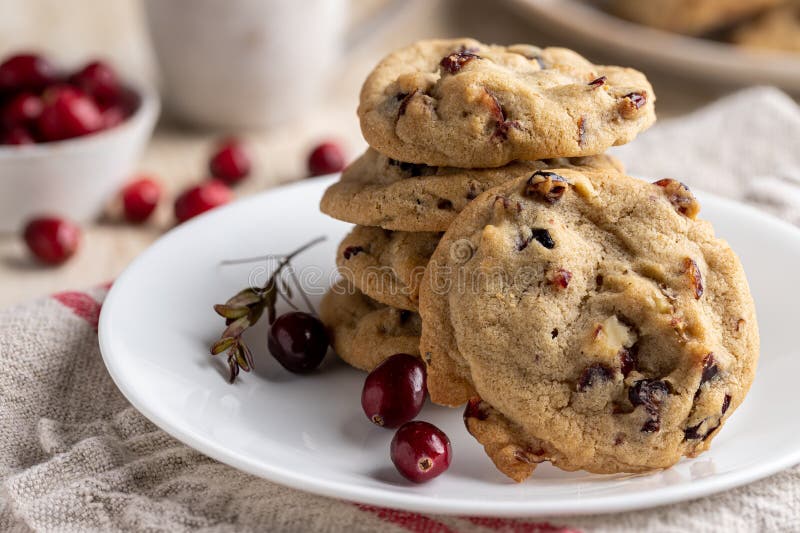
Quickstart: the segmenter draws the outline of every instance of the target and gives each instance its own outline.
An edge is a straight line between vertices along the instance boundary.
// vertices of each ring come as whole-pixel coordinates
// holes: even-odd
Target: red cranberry
[[[268,337],[268,347],[270,352],[281,365],[291,372],[299,374],[308,374],[320,365],[326,354],[329,344],[328,337],[324,326],[320,320],[314,316],[307,313],[297,311],[284,314],[278,317],[271,326]]]
[[[24,239],[31,253],[44,263],[56,265],[64,262],[70,258],[76,251],[80,242],[81,232],[78,226],[67,220],[54,217],[44,217],[31,220],[24,228]]]
[[[122,123],[128,115],[124,109],[115,105],[102,110],[102,120],[103,124],[102,129],[109,129]]]
[[[231,185],[239,182],[249,175],[251,168],[250,157],[242,144],[236,139],[229,139],[220,145],[209,161],[209,170],[213,176]]]
[[[38,91],[55,82],[57,77],[56,69],[43,57],[33,54],[19,54],[6,59],[0,66],[0,92]]]
[[[390,456],[395,466],[401,474],[409,480],[416,483],[423,483],[439,475],[447,469],[451,462],[452,453],[450,441],[442,431],[432,424],[421,421],[413,421],[405,424],[399,428],[395,434],[390,447]]]
[[[341,171],[345,166],[345,156],[340,146],[333,142],[326,142],[316,146],[309,156],[308,165],[309,172],[313,176],[328,174]]]
[[[15,128],[0,136],[0,144],[13,145],[21,145],[34,144],[35,140],[27,130],[23,128]]]
[[[229,187],[222,182],[217,180],[210,181],[193,187],[185,191],[175,199],[174,209],[175,215],[179,222],[183,222],[200,214],[231,201],[233,196]]]
[[[116,72],[111,66],[104,62],[100,61],[94,61],[86,65],[79,71],[73,74],[70,78],[71,83],[93,98],[99,103],[108,104],[115,102],[118,98],[120,93],[120,84]]]
[[[150,178],[144,177],[131,182],[124,187],[122,191],[122,198],[125,218],[130,222],[135,223],[140,223],[148,219],[155,209],[159,201],[161,194],[161,187],[157,182]]]
[[[362,407],[367,417],[378,426],[394,428],[414,419],[420,412],[424,404],[427,390],[425,367],[420,359],[408,354],[395,354],[385,360],[369,373],[365,381],[361,398]]]
[[[35,123],[41,113],[43,105],[42,100],[38,97],[30,93],[20,93],[5,106],[2,113],[2,121],[6,128],[25,127],[31,124]]]
[[[66,86],[59,86],[45,92],[43,97],[44,106],[38,121],[39,129],[45,140],[52,141],[71,138],[88,134],[95,132],[103,128],[103,117],[95,103],[88,97],[76,89]]]

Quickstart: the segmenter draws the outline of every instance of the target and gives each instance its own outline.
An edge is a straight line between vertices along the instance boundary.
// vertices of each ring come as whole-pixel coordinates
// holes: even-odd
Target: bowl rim
[[[37,158],[54,156],[67,150],[74,152],[79,151],[90,150],[98,145],[123,135],[142,124],[154,124],[159,115],[161,106],[158,93],[153,86],[134,83],[124,80],[124,85],[135,92],[140,97],[140,103],[134,113],[121,123],[113,127],[90,134],[62,140],[24,145],[0,145],[0,162],[28,158]]]

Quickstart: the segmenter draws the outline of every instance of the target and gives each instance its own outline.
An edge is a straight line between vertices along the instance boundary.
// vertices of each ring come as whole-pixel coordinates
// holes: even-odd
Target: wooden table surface
[[[372,67],[386,52],[420,38],[470,36],[489,42],[575,45],[569,39],[523,20],[499,1],[471,0],[410,0],[377,19],[371,18],[382,6],[383,0],[354,0],[352,7],[353,26],[360,36],[358,44],[342,59],[340,75],[332,82],[325,101],[276,131],[243,133],[255,153],[254,176],[236,192],[240,196],[304,177],[306,153],[319,139],[340,138],[352,159],[366,147],[360,135],[355,114],[359,85]],[[156,72],[139,3],[135,0],[100,2],[93,0],[0,0],[0,57],[22,48],[41,49],[69,65],[99,54],[112,60],[125,75],[154,80]],[[140,252],[172,225],[171,202],[163,202],[153,221],[143,226],[129,226],[109,219],[84,226],[84,241],[78,255],[61,268],[47,268],[36,265],[28,256],[17,234],[0,235],[0,308],[54,291],[93,286],[113,279]],[[210,147],[222,132],[201,132],[180,128],[164,118],[139,165],[142,172],[155,174],[164,185],[167,199],[186,186],[203,178]],[[646,70],[658,93],[658,111],[660,118],[676,116],[692,110],[717,97],[724,89],[710,88],[701,83]],[[578,47],[589,58],[613,61],[601,51]]]

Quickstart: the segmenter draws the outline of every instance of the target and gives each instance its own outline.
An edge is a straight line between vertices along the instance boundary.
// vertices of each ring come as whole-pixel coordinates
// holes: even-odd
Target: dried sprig
[[[276,320],[276,304],[279,297],[296,309],[292,300],[292,290],[289,283],[279,277],[281,273],[297,255],[326,239],[322,236],[314,239],[288,254],[281,257],[280,261],[263,287],[259,288],[247,288],[240,291],[223,304],[214,305],[215,312],[226,320],[226,328],[210,350],[212,355],[227,354],[227,362],[230,370],[229,382],[233,383],[241,370],[248,372],[254,368],[252,353],[242,338],[243,333],[258,322],[266,310],[269,324]],[[253,262],[272,258],[277,256],[264,256],[222,262],[227,265]],[[311,306],[294,272],[290,271],[293,280],[307,305]]]

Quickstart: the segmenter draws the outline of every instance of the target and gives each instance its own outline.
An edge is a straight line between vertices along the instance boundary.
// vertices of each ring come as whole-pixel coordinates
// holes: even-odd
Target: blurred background
[[[0,0],[0,60],[28,50],[43,55],[61,69],[75,71],[96,58],[112,66],[125,85],[140,93],[142,100],[121,125],[97,134],[96,155],[82,156],[84,161],[41,163],[54,157],[50,143],[21,147],[0,145],[0,208],[9,220],[0,236],[0,307],[59,290],[85,287],[111,281],[137,254],[177,222],[173,206],[176,197],[209,176],[209,160],[227,136],[237,136],[248,155],[252,171],[232,191],[238,197],[308,176],[338,162],[323,159],[321,168],[309,168],[309,156],[320,143],[330,142],[350,162],[365,148],[355,115],[361,83],[373,66],[389,51],[421,38],[471,36],[485,42],[570,46],[594,61],[628,65],[646,71],[658,96],[657,112],[661,120],[682,116],[741,86],[773,84],[796,96],[800,90],[800,64],[791,50],[800,30],[781,27],[789,15],[768,15],[762,10],[741,16],[755,27],[747,34],[728,21],[698,30],[678,27],[654,28],[644,17],[633,23],[607,14],[608,6],[571,0],[308,0],[300,3],[287,0],[113,0]],[[49,214],[65,212],[94,196],[102,196],[103,207],[91,216],[77,215],[82,237],[72,258],[56,267],[34,260],[19,232],[31,214],[24,209],[41,199]],[[152,177],[161,192],[154,214],[141,224],[126,223],[117,193],[126,182],[143,175]],[[109,176],[92,183],[65,176],[47,182],[43,176],[53,172],[90,174],[103,167]],[[158,111],[158,97],[147,107],[148,88],[159,89],[161,112],[151,138],[143,108]],[[774,35],[786,33],[784,41],[760,43],[748,35]],[[64,151],[80,152],[79,139],[64,141]],[[16,154],[26,149],[27,161],[19,162]],[[108,147],[100,146],[100,136],[108,137]],[[755,24],[767,27],[759,33]]]

